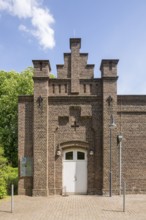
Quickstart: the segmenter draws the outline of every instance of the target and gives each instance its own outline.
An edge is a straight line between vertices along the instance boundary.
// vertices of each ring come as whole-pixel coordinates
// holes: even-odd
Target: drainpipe
[[[122,175],[122,142],[123,136],[122,135],[118,135],[119,149],[119,195],[121,195],[121,189]]]

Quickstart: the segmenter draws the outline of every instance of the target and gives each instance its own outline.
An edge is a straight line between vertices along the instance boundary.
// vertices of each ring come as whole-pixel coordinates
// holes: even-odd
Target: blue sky
[[[69,37],[78,37],[82,38],[82,43],[81,52],[89,52],[88,63],[91,64],[95,64],[95,77],[100,77],[100,72],[99,70],[101,59],[119,59],[118,70],[119,79],[118,80],[118,94],[146,94],[146,7],[146,0],[60,0],[0,0],[0,49],[1,53],[0,60],[0,69],[8,71],[13,70],[20,72],[29,66],[33,66],[31,60],[36,59],[49,59],[52,67],[52,73],[56,74],[56,64],[63,64],[63,52],[70,52],[69,45]]]

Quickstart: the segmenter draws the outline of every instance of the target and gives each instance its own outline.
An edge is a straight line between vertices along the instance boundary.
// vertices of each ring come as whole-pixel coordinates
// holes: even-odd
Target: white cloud
[[[18,27],[20,31],[29,32],[29,28],[28,30],[27,27],[25,25],[21,24],[22,25],[18,25],[20,26]]]
[[[32,16],[32,10],[34,6],[36,7],[38,6],[37,1],[37,0],[0,0],[0,10],[4,10],[11,14],[11,15],[16,16],[20,18],[27,18]]]
[[[48,49],[48,48],[52,49],[55,45],[54,35],[54,31],[52,27],[52,25],[55,21],[52,15],[48,9],[44,9],[41,4],[41,1],[37,0],[0,0],[0,9],[1,11],[5,11],[14,16],[16,16],[20,19],[30,19],[32,27],[33,28],[29,29],[25,26],[23,24],[19,25],[19,30],[22,31],[29,33],[36,38],[43,49]]]
[[[40,44],[41,45],[42,45],[44,49],[49,48],[53,48],[55,46],[54,35],[54,31],[51,27],[51,24],[55,22],[54,21],[53,17],[47,9],[45,10],[41,8],[37,8],[37,7],[33,9],[32,25],[36,28],[33,32],[33,35],[39,40]]]
[[[7,2],[3,0],[0,0],[0,10],[6,10],[10,11],[11,9],[11,7],[10,2]]]

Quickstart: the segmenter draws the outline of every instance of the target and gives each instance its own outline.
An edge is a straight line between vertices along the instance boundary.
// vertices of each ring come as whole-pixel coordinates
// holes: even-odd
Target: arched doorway
[[[85,149],[79,148],[70,148],[63,151],[63,189],[63,193],[74,194],[87,194],[87,152]]]

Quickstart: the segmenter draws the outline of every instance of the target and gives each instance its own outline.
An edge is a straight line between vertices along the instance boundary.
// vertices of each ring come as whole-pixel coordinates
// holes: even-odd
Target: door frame
[[[80,192],[82,193],[75,192],[73,193],[69,193],[70,194],[87,194],[88,188],[88,156],[87,158],[88,154],[87,149],[86,149],[82,147],[71,146],[68,148],[66,148],[62,150],[63,155],[62,158],[62,194],[64,195],[68,194],[68,191],[67,193],[65,188],[64,190],[64,185],[63,187],[64,181],[64,173],[63,169],[64,167],[64,163],[65,161],[72,162],[77,162],[75,163],[82,162],[82,160],[78,160],[77,157],[77,152],[80,151],[78,152],[83,152],[85,155],[85,159],[83,161],[85,162],[86,170],[86,192],[84,193]],[[65,157],[65,156],[67,152],[70,152],[73,151],[73,160],[66,160]]]

